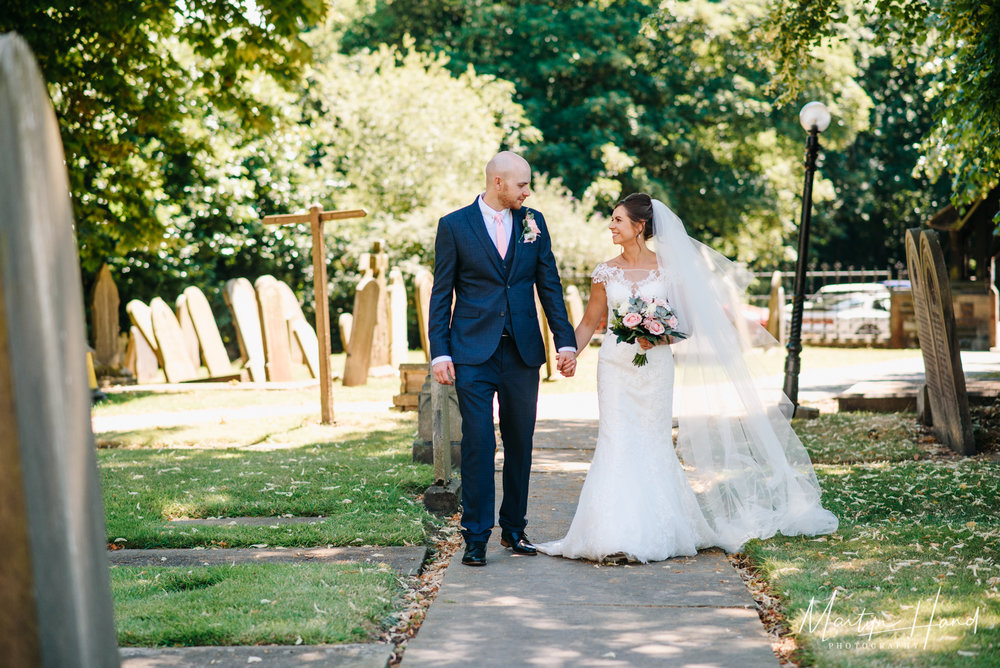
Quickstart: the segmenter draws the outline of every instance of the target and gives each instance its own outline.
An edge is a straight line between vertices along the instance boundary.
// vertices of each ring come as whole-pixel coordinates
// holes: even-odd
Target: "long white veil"
[[[673,345],[676,373],[674,413],[678,420],[678,455],[682,461],[706,519],[717,535],[717,545],[731,552],[738,551],[749,538],[767,538],[778,532],[787,535],[811,535],[831,533],[838,528],[838,519],[821,505],[820,490],[810,458],[789,423],[791,404],[781,390],[765,391],[757,385],[743,356],[753,335],[739,311],[740,297],[749,281],[749,274],[715,251],[689,237],[680,219],[663,202],[653,200],[655,238],[659,267],[668,282],[668,297],[679,320],[679,329],[690,337]]]

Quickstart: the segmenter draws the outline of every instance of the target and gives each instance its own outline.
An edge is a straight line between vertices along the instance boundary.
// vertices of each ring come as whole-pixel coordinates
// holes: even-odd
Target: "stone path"
[[[658,563],[612,566],[545,556],[520,557],[500,547],[498,529],[490,541],[485,569],[461,566],[459,551],[447,571],[441,588],[416,638],[409,642],[403,657],[403,668],[451,666],[653,666],[778,666],[748,590],[721,551],[715,550]],[[552,410],[538,421],[529,508],[528,534],[537,542],[560,538],[569,526],[596,440],[597,420],[551,418]],[[502,460],[498,457],[497,488]]]
[[[206,666],[217,668],[243,668],[248,665],[275,668],[321,667],[326,668],[385,668],[394,649],[391,644],[355,644],[334,646],[258,646],[171,648],[121,648],[120,655],[122,668],[200,668]]]

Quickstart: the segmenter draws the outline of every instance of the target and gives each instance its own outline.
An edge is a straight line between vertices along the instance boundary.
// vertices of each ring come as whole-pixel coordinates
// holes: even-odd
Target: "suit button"
[[[505,313],[503,310],[500,314],[500,317],[505,317]]]

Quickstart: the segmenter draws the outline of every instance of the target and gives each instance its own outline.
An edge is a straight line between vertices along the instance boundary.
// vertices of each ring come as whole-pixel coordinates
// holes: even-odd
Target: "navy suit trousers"
[[[496,395],[499,406],[499,423],[504,452],[503,477],[503,496],[499,516],[500,528],[512,531],[523,531],[526,524],[526,514],[539,381],[539,367],[525,365],[512,338],[504,335],[494,353],[485,363],[473,365],[455,364],[456,387],[462,419],[461,466],[463,514],[461,522],[465,541],[488,541],[495,518],[495,491],[494,478],[496,445],[493,417],[493,402]]]

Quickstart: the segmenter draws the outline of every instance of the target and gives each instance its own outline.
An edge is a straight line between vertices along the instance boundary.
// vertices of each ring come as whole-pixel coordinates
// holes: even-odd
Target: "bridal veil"
[[[717,534],[717,545],[733,553],[751,538],[767,538],[778,532],[787,535],[829,534],[837,529],[838,519],[822,506],[819,485],[808,454],[789,424],[792,406],[780,389],[769,390],[759,387],[743,357],[754,337],[767,335],[759,325],[747,324],[740,311],[741,297],[750,275],[721,255],[689,237],[680,219],[663,202],[653,200],[656,251],[661,272],[667,278],[669,299],[679,319],[679,329],[690,337],[673,345],[676,369],[674,413],[678,421],[678,452],[707,521]]]

